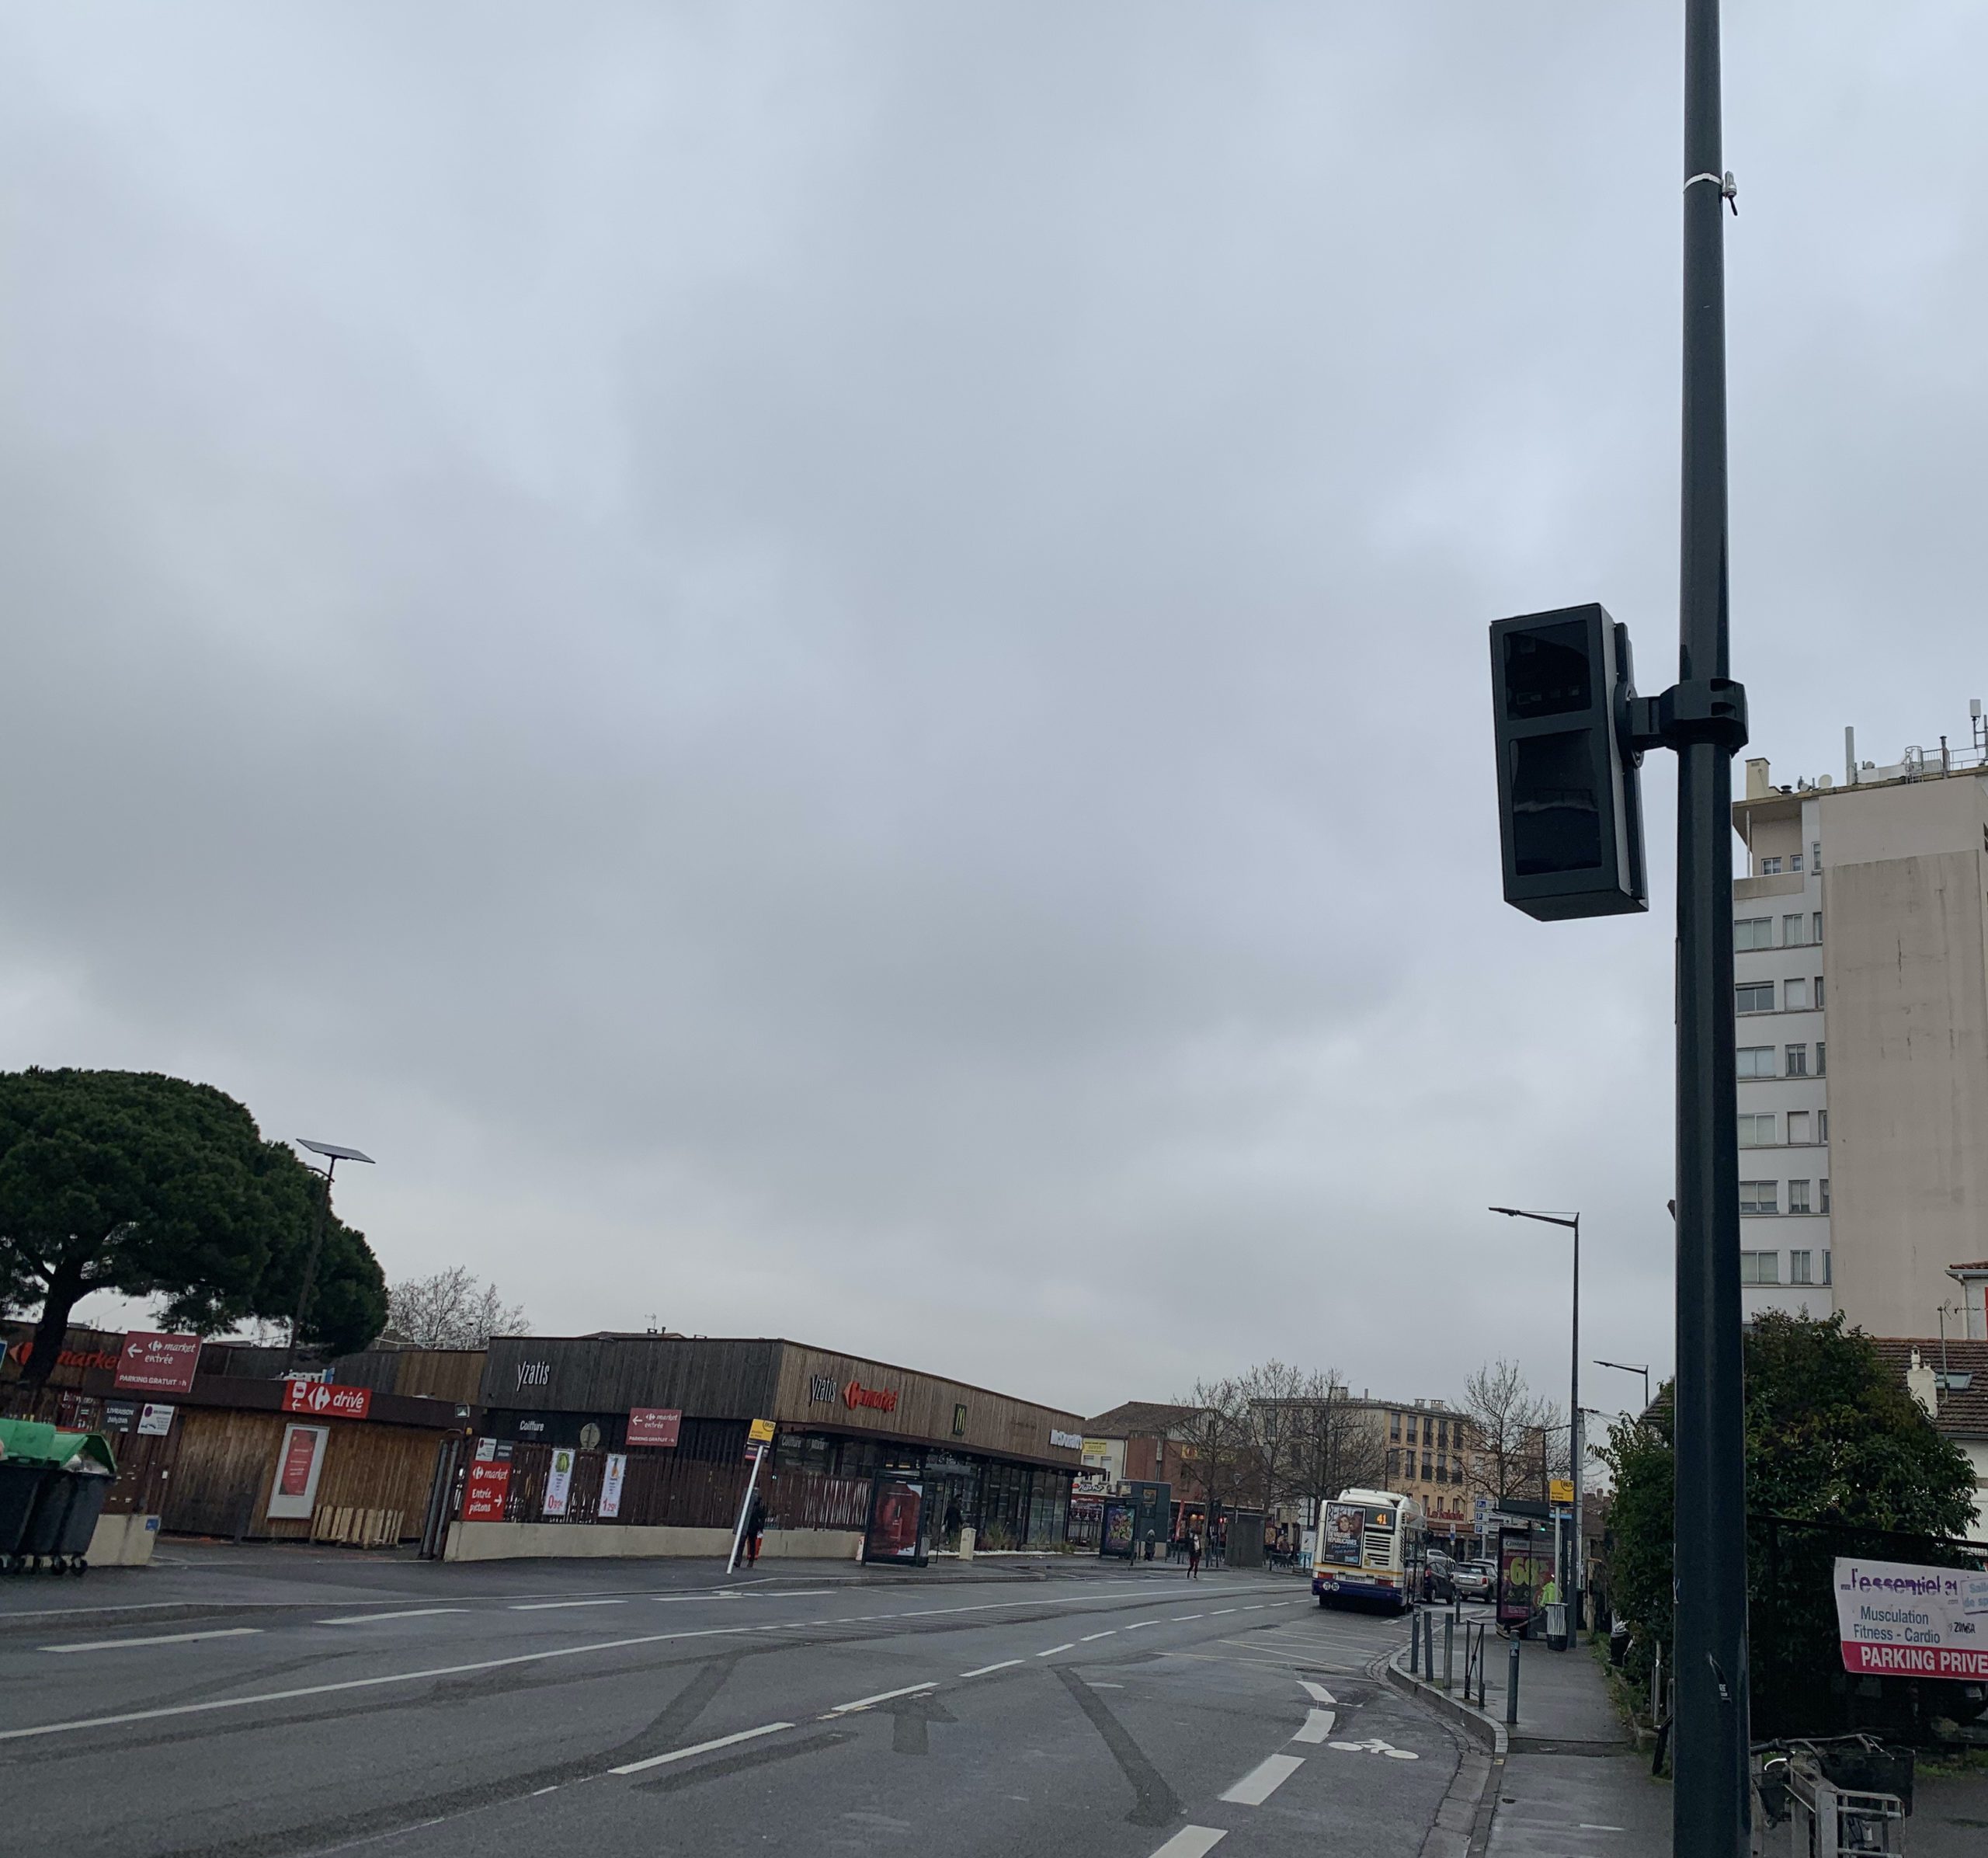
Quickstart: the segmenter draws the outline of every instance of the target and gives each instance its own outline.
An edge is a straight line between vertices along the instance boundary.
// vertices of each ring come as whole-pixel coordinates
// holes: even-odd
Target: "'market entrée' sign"
[[[1842,1660],[1847,1672],[1958,1679],[1988,1679],[1988,1574],[1976,1571],[1840,1558],[1836,1561],[1834,1581]]]

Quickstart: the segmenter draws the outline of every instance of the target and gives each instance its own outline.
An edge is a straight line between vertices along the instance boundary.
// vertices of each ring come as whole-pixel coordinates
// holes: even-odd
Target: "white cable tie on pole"
[[[1736,217],[1736,182],[1730,170],[1722,175],[1708,172],[1693,175],[1684,184],[1684,190],[1687,192],[1691,186],[1701,182],[1708,182],[1713,184]]]

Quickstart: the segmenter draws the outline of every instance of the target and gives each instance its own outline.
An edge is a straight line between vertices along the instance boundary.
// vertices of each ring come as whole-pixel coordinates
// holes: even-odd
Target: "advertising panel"
[[[1135,1553],[1135,1504],[1130,1498],[1107,1498],[1103,1503],[1099,1551],[1100,1555],[1131,1559]]]
[[[1861,1674],[1896,1675],[1980,1681],[1988,1678],[1988,1574],[1978,1571],[1840,1558],[1834,1564],[1834,1581],[1841,1657],[1846,1672]]]
[[[1496,1620],[1500,1627],[1524,1628],[1539,1607],[1539,1590],[1552,1578],[1553,1550],[1550,1537],[1545,1532],[1527,1528],[1501,1529],[1499,1533],[1498,1561],[1499,1578]]]
[[[307,1414],[314,1417],[336,1417],[362,1420],[367,1415],[372,1390],[364,1387],[340,1386],[324,1382],[294,1380],[286,1382],[283,1410],[287,1412]]]
[[[630,1410],[626,1437],[627,1445],[674,1449],[678,1445],[683,1414],[681,1410],[635,1407]]]
[[[926,1560],[923,1529],[924,1492],[922,1481],[884,1475],[875,1479],[865,1543],[865,1561],[892,1561],[923,1566]]]
[[[544,1494],[543,1513],[548,1517],[564,1517],[568,1512],[571,1484],[575,1457],[575,1449],[564,1447],[554,1449]]]
[[[597,1515],[602,1519],[613,1519],[618,1516],[627,1461],[627,1455],[620,1453],[609,1453],[606,1457]]]
[[[321,1471],[328,1428],[321,1425],[291,1424],[286,1426],[277,1460],[276,1476],[265,1514],[271,1519],[308,1519],[314,1512],[315,1499]]]
[[[463,1512],[464,1521],[496,1522],[504,1520],[512,1465],[480,1459],[469,1467]]]
[[[201,1345],[200,1336],[134,1331],[127,1334],[113,1382],[116,1388],[150,1393],[185,1394],[192,1392]]]
[[[1326,1504],[1323,1533],[1318,1554],[1318,1564],[1358,1567],[1361,1560],[1361,1547],[1367,1512],[1364,1505],[1333,1501]]]
[[[173,1404],[148,1402],[144,1404],[139,1414],[136,1431],[140,1435],[164,1436],[169,1435],[176,1408]]]

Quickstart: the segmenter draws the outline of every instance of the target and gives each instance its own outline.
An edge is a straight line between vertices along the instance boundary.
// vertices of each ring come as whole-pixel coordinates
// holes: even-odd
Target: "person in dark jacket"
[[[746,1530],[746,1563],[749,1567],[756,1567],[766,1520],[766,1510],[763,1500],[756,1495],[749,1515]]]

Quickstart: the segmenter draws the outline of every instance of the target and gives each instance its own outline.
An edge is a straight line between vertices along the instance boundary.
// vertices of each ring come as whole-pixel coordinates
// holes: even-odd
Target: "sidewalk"
[[[1462,1636],[1456,1641],[1457,1689],[1448,1696],[1420,1676],[1409,1677],[1406,1647],[1394,1658],[1389,1676],[1451,1717],[1493,1753],[1491,1773],[1469,1851],[1526,1858],[1669,1858],[1671,1846],[1670,1790],[1650,1777],[1648,1753],[1635,1749],[1608,1696],[1603,1670],[1587,1646],[1556,1654],[1538,1641],[1521,1645],[1517,1724],[1506,1725],[1506,1688],[1510,1644],[1494,1635],[1489,1640],[1486,1707],[1461,1704]],[[1442,1613],[1435,1620],[1437,1671],[1442,1670]]]

